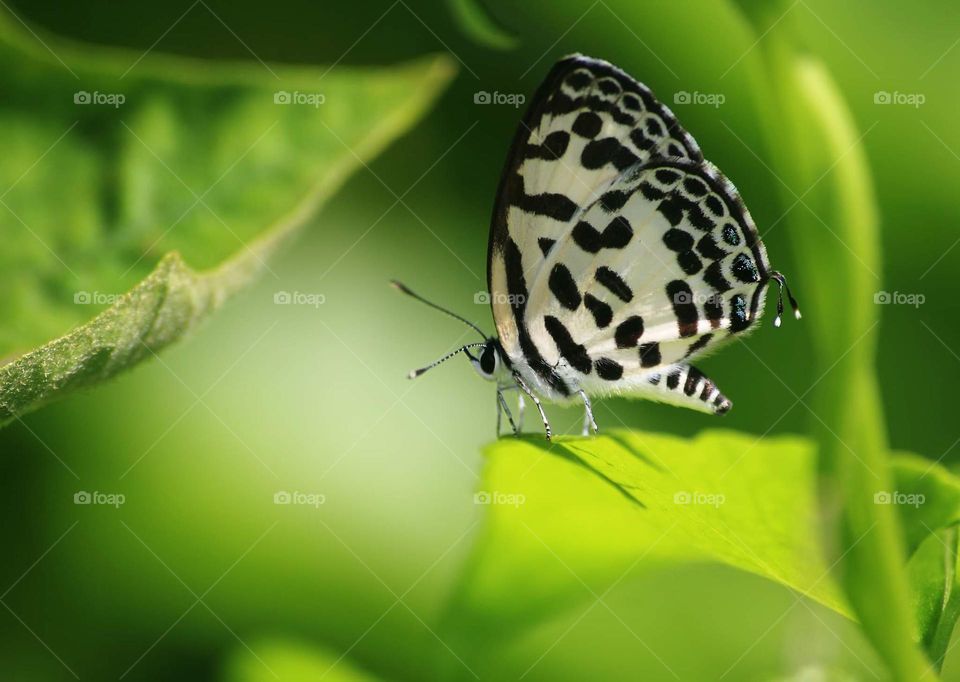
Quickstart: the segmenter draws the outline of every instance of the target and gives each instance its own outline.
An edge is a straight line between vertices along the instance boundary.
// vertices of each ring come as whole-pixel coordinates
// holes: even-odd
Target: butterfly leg
[[[540,401],[525,383],[518,373],[514,372],[513,376],[518,386],[525,394],[531,398],[538,410],[542,419],[545,431],[546,439],[551,441],[551,430],[550,425]]]
[[[584,391],[582,389],[578,392],[584,402],[585,409],[582,435],[587,436],[591,427],[594,433],[598,433],[598,428],[594,419],[591,401]]]
[[[516,435],[519,435],[523,427],[525,406],[525,401],[523,395],[523,393],[518,391],[517,399],[517,403],[518,413]]]
[[[501,421],[501,412],[506,414],[515,435],[519,435],[519,430],[516,423],[514,421],[511,413],[500,389],[498,387],[497,394],[497,438],[499,438],[501,429],[500,425]]]

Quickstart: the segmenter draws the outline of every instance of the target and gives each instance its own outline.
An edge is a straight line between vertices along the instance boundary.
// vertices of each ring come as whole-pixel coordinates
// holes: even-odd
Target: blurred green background
[[[519,37],[518,49],[498,52],[474,40],[444,2],[223,2],[20,2],[10,8],[31,25],[84,42],[223,60],[302,64],[387,65],[422,55],[451,51],[460,65],[458,76],[427,116],[337,194],[297,245],[270,265],[273,271],[182,344],[118,380],[30,415],[0,432],[4,561],[0,571],[0,668],[5,679],[275,679],[337,679],[350,666],[380,679],[435,679],[438,664],[455,679],[474,679],[473,667],[436,635],[436,627],[483,513],[473,499],[495,417],[493,390],[460,361],[410,384],[404,374],[465,340],[463,328],[392,292],[385,284],[393,276],[493,331],[488,308],[473,301],[484,288],[489,215],[504,156],[522,111],[506,105],[476,105],[476,91],[530,94],[553,61],[574,50],[609,59],[651,86],[672,107],[674,92],[723,93],[722,106],[673,106],[706,153],[738,186],[762,232],[775,268],[814,279],[819,264],[792,259],[779,183],[768,167],[756,116],[757,91],[740,61],[757,47],[733,8],[717,2],[566,3],[490,3],[491,14]],[[878,365],[891,444],[954,465],[960,461],[952,400],[960,378],[956,285],[960,171],[959,6],[945,0],[920,4],[805,0],[789,6],[788,16],[804,46],[824,60],[848,100],[873,171],[881,213],[884,259],[876,290],[923,294],[923,306],[884,306]],[[484,653],[483,680],[682,679],[766,680],[874,679],[881,667],[852,623],[763,579],[716,565],[639,565],[607,598],[617,612],[583,607],[543,623],[515,642]],[[783,412],[811,383],[806,321],[760,332],[703,364],[737,405],[722,426],[754,434],[803,432],[810,417],[802,406]],[[716,424],[712,417],[639,402],[608,400],[597,409],[598,423],[689,435]],[[73,505],[77,489],[119,492],[127,498],[122,508]],[[321,507],[274,505],[278,489],[323,494]],[[278,290],[323,294],[323,306],[275,306]],[[924,94],[920,107],[875,104],[877,91]],[[580,411],[549,408],[556,431],[577,432]],[[948,659],[945,679],[960,668]],[[4,217],[3,231],[19,227]]]

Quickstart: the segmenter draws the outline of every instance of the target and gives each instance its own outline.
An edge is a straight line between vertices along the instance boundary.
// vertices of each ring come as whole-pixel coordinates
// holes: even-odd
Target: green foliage
[[[307,645],[280,639],[263,639],[252,642],[251,646],[238,649],[227,662],[222,678],[222,682],[271,682],[278,679],[293,682],[323,679],[332,682],[376,682],[377,678],[358,669],[343,656]]]
[[[876,494],[890,489],[890,473],[885,430],[874,367],[878,318],[873,296],[880,284],[881,257],[876,205],[865,155],[859,145],[860,137],[839,91],[825,67],[815,58],[802,56],[788,29],[772,30],[782,17],[783,7],[746,3],[758,35],[771,33],[761,46],[762,63],[756,64],[768,92],[762,114],[775,169],[782,179],[784,206],[802,202],[808,211],[790,217],[791,238],[802,261],[828,261],[815,277],[801,277],[801,286],[812,297],[806,311],[817,319],[812,336],[817,369],[812,399],[812,431],[820,444],[820,485],[824,543],[844,590],[865,631],[897,679],[915,679],[927,672],[927,665],[917,648],[900,532],[892,507],[873,503]]]
[[[691,440],[666,435],[624,431],[592,439],[562,438],[550,446],[537,439],[504,439],[489,447],[482,489],[492,496],[482,533],[457,600],[458,616],[468,619],[471,629],[481,622],[509,637],[500,624],[506,620],[522,626],[588,596],[583,584],[599,595],[634,566],[643,566],[669,560],[718,561],[781,583],[840,612],[848,611],[821,555],[816,541],[816,460],[814,448],[801,437],[758,438],[733,432],[711,431]],[[521,496],[522,503],[513,504],[510,495]]]
[[[817,543],[817,451],[810,441],[797,437],[758,438],[728,431],[708,431],[693,439],[626,431],[591,439],[561,438],[551,445],[534,438],[503,439],[490,446],[481,491],[489,496],[485,525],[457,600],[457,610],[474,622],[487,621],[494,629],[505,619],[522,625],[584,598],[583,582],[601,592],[643,557],[643,563],[667,560],[717,561],[768,578],[845,615],[851,614]],[[914,455],[899,454],[894,465],[896,499],[919,499],[920,504],[890,504],[888,508],[899,510],[907,535],[919,541],[956,522],[960,507],[960,479]]]
[[[6,150],[0,168],[0,186],[9,187],[1,199],[0,218],[10,228],[0,260],[7,288],[0,300],[0,356],[19,357],[0,368],[0,425],[79,387],[95,385],[147,358],[187,333],[238,291],[266,271],[272,254],[302,229],[347,176],[420,118],[454,72],[448,57],[435,57],[384,69],[315,69],[202,63],[184,59],[83,48],[49,37],[39,45],[12,16],[0,15],[0,84],[5,94],[0,110],[0,145]],[[81,325],[107,303],[110,307]]]

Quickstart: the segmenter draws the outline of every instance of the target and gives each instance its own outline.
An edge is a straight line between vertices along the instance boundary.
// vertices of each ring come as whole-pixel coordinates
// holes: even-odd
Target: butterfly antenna
[[[416,370],[412,370],[408,375],[408,379],[414,379],[431,369],[462,352],[468,351],[471,348],[485,346],[486,342],[476,343],[468,344],[453,351],[426,366]]]
[[[778,283],[777,315],[774,321],[774,326],[778,328],[781,324],[781,320],[784,309],[783,300],[783,294],[785,289],[790,304],[796,319],[800,320],[802,316],[797,302],[789,288],[784,275],[777,271],[771,272],[770,279]]]
[[[486,341],[487,335],[475,324],[461,316],[426,299],[414,292],[403,284],[396,280],[391,280],[390,283],[394,288],[411,297],[453,318],[458,320],[474,329]]]

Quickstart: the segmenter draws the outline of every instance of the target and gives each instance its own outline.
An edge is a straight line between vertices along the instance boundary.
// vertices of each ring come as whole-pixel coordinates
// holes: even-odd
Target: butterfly
[[[771,269],[764,244],[736,188],[702,153],[696,141],[648,88],[609,62],[576,54],[558,61],[539,87],[515,135],[498,188],[489,237],[487,284],[497,335],[489,338],[477,325],[394,282],[401,291],[471,326],[485,340],[465,345],[409,375],[411,379],[463,352],[480,375],[497,384],[497,436],[503,412],[518,436],[523,423],[524,395],[537,407],[548,441],[552,432],[541,401],[584,404],[584,434],[597,429],[590,398],[614,395],[644,398],[715,414],[725,414],[733,405],[714,382],[689,362],[753,328],[760,319],[769,283],[778,284],[776,327],[781,325],[784,289],[797,320],[801,313],[783,275]],[[503,394],[517,389],[519,417],[515,422]]]

